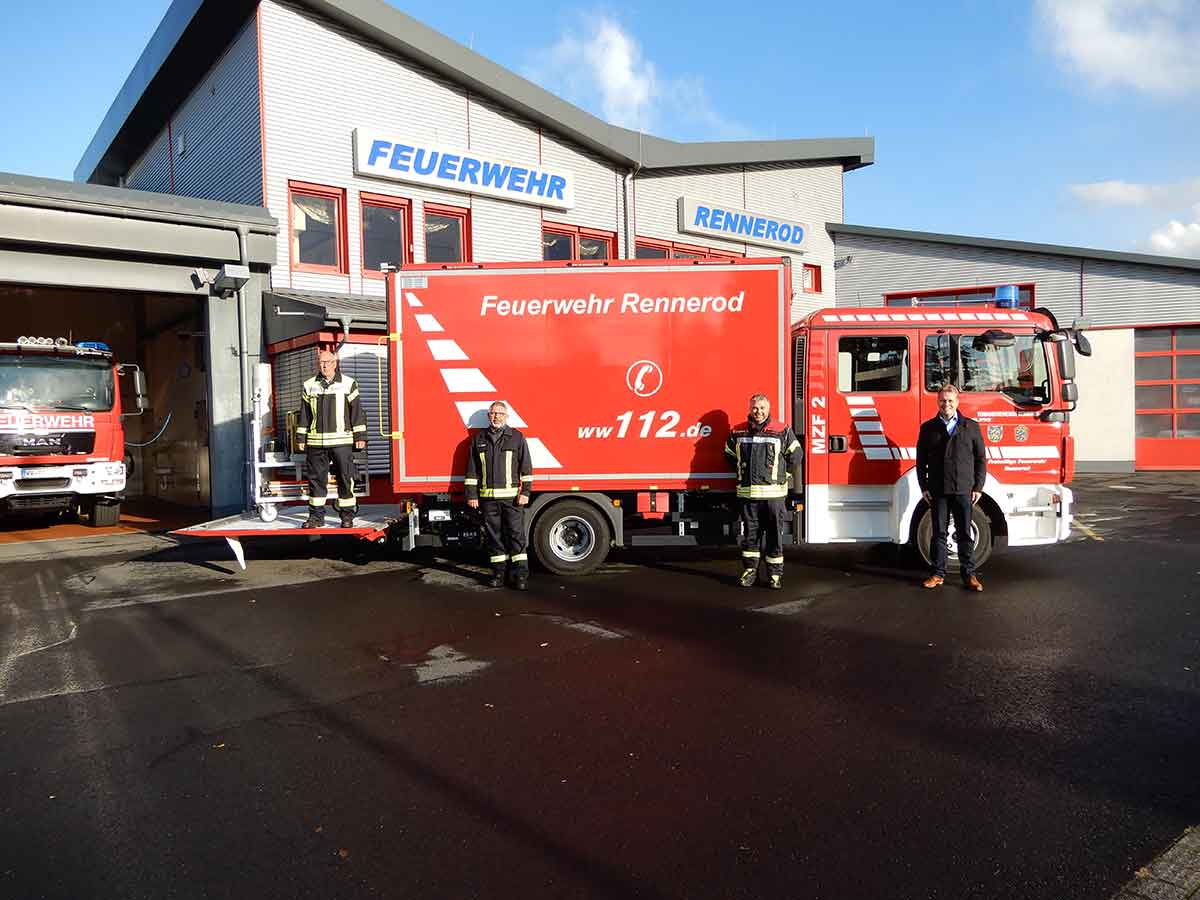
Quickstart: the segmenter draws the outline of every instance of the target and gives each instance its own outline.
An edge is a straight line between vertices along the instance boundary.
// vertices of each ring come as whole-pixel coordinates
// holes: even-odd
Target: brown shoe
[[[942,586],[944,582],[944,578],[942,576],[936,575],[931,575],[921,584],[925,588],[936,588]]]
[[[964,587],[968,590],[976,592],[983,592],[984,589],[982,584],[976,576],[971,575],[964,584]]]

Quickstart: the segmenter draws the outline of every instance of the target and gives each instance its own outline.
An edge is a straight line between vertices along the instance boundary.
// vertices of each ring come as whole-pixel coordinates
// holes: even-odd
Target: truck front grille
[[[70,478],[38,478],[17,479],[14,483],[17,491],[41,492],[68,488],[71,482]]]

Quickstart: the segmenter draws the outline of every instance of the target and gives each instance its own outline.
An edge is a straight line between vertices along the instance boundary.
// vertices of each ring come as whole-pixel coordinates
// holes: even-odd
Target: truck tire
[[[978,502],[972,506],[971,531],[975,538],[975,565],[979,569],[989,560],[994,548],[994,541],[990,518]],[[932,511],[927,508],[920,519],[917,527],[915,539],[917,549],[926,565],[932,565],[931,545],[932,541]],[[961,569],[954,534],[954,528],[952,523],[947,536],[947,573],[957,573]]]
[[[589,574],[600,566],[607,557],[611,542],[611,528],[604,515],[586,500],[565,499],[553,502],[540,512],[535,522],[532,536],[535,554],[543,566],[554,574],[569,576]]]
[[[121,506],[120,502],[93,501],[88,509],[88,524],[92,527],[110,527],[119,524]]]

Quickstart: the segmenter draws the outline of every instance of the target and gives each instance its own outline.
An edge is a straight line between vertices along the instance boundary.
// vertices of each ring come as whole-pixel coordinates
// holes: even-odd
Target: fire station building
[[[336,337],[349,322],[342,367],[362,383],[370,423],[387,414],[377,383],[383,355],[376,337],[385,324],[380,265],[557,260],[599,263],[606,259],[790,257],[792,320],[827,306],[902,306],[992,302],[996,286],[1017,285],[1022,305],[1049,308],[1064,326],[1085,320],[1096,355],[1079,361],[1081,402],[1073,420],[1080,471],[1132,471],[1135,467],[1200,468],[1200,261],[853,226],[842,223],[844,175],[874,162],[873,138],[679,143],[609,125],[377,0],[174,0],[98,130],[66,188],[118,208],[211,215],[214,227],[255,229],[254,283],[243,292],[242,373],[229,366],[235,317],[203,280],[192,286],[211,319],[208,328],[165,320],[154,327],[200,335],[199,355],[174,347],[180,363],[206,360],[210,396],[226,399],[199,413],[168,392],[143,426],[151,435],[169,412],[182,419],[209,417],[205,434],[250,411],[247,374],[261,358],[274,363],[275,428],[314,366],[314,328]],[[227,511],[245,476],[211,457],[212,506]],[[100,281],[3,273],[0,288],[17,292],[29,284],[103,292]],[[202,270],[236,257],[198,250],[179,258]],[[371,471],[388,468],[387,440],[377,437],[370,447]]]

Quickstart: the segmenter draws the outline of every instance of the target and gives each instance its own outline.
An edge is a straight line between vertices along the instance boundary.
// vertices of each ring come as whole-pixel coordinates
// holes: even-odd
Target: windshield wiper
[[[32,406],[28,404],[15,401],[5,401],[0,404],[0,408],[17,408],[22,409],[28,412],[32,412],[33,410]]]

